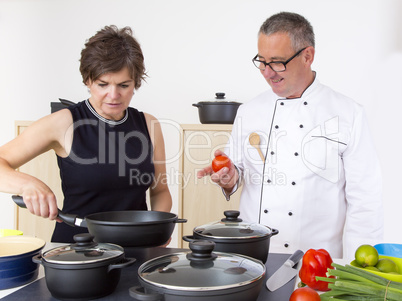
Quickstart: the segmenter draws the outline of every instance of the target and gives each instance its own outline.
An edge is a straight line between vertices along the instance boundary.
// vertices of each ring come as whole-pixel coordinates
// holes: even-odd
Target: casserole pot
[[[40,253],[45,245],[45,241],[39,238],[24,236],[7,236],[3,237],[0,237],[0,289],[8,289],[26,284],[36,279],[38,275],[38,264],[33,262],[32,261],[32,257]]]
[[[266,226],[256,223],[250,223],[244,222],[239,218],[240,212],[235,210],[229,210],[224,212],[225,217],[220,221],[211,223],[193,228],[193,236],[185,236],[182,238],[186,241],[191,241],[195,239],[200,239],[213,241],[216,244],[215,249],[217,251],[235,253],[246,255],[260,260],[264,263],[267,261],[271,236],[277,235],[279,233],[277,229],[272,229]]]
[[[53,297],[62,300],[88,300],[102,297],[111,294],[115,289],[119,281],[122,268],[127,267],[135,263],[136,259],[126,259],[124,255],[124,249],[118,245],[110,244],[104,244],[93,242],[93,236],[87,233],[82,234],[78,234],[74,236],[75,244],[61,246],[45,252],[41,255],[37,255],[32,258],[33,261],[44,266],[46,283],[49,290]]]
[[[202,101],[192,105],[198,108],[200,123],[205,124],[233,124],[238,108],[242,103],[231,101],[225,101],[225,93],[215,93],[216,97],[214,101]]]
[[[260,261],[253,258],[241,255],[218,252],[212,252],[215,244],[211,241],[199,240],[190,243],[191,252],[175,253],[152,259],[141,265],[138,270],[140,286],[130,288],[130,295],[137,300],[147,300],[154,301],[158,300],[173,301],[194,301],[203,300],[226,301],[240,300],[245,301],[257,300],[266,271],[265,265]]]
[[[160,246],[167,242],[171,236],[176,223],[183,223],[187,221],[186,219],[179,219],[176,214],[167,212],[138,210],[128,211],[113,211],[90,214],[83,219],[75,215],[63,213],[59,208],[58,217],[64,222],[71,226],[87,227],[90,234],[94,235],[94,240],[98,242],[109,243],[113,243],[125,247],[143,247]],[[14,195],[12,198],[17,205],[25,209],[26,207],[21,196]]]

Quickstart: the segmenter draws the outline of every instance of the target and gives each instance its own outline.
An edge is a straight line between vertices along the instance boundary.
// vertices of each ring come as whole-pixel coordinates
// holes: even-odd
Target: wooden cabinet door
[[[43,154],[42,154],[19,168],[19,171],[29,174],[36,177],[41,180],[49,186],[55,194],[56,196],[59,208],[61,208],[64,199],[61,187],[61,182],[59,173],[59,169],[57,165],[57,159],[53,150],[51,150]],[[23,209],[16,206],[15,228],[21,231],[26,235],[37,237],[49,242],[55,226],[55,221],[51,221],[47,219],[36,216],[30,213],[27,209]],[[21,134],[25,128],[26,128],[32,123],[28,121],[16,121],[15,128],[16,126],[16,135]]]
[[[214,157],[214,153],[217,148],[223,150],[230,136],[232,125],[217,125],[182,125],[181,140],[181,148],[182,152],[179,169],[180,173],[179,192],[179,215],[183,218],[187,219],[187,223],[183,223],[179,229],[179,246],[184,247],[188,247],[187,243],[182,241],[181,235],[192,235],[194,227],[208,223],[218,221],[224,217],[223,211],[232,209],[239,210],[240,190],[231,196],[230,201],[226,201],[220,187],[211,181],[209,176],[199,179],[197,177],[197,171],[210,164]]]

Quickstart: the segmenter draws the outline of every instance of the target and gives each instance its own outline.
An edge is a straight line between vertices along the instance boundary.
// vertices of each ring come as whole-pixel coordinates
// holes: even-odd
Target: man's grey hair
[[[308,46],[312,46],[315,47],[315,37],[314,33],[313,28],[307,19],[300,15],[295,13],[287,12],[280,12],[280,13],[273,15],[266,20],[260,27],[259,34],[270,35],[276,33],[286,33],[289,35],[293,49],[296,51]]]

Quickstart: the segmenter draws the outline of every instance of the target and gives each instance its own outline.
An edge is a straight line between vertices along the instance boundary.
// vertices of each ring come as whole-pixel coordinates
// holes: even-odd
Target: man
[[[353,259],[355,251],[360,244],[374,244],[381,241],[383,233],[383,211],[381,197],[382,188],[379,163],[368,128],[367,121],[362,107],[351,99],[336,92],[319,82],[311,68],[315,53],[315,39],[312,25],[303,17],[294,13],[282,12],[268,18],[260,28],[258,40],[258,53],[252,61],[272,88],[239,108],[233,127],[231,138],[225,152],[232,159],[232,166],[213,173],[210,165],[197,173],[199,178],[210,174],[212,180],[222,187],[227,199],[243,184],[240,205],[241,217],[247,221],[260,223],[279,230],[279,234],[271,240],[270,252],[291,253],[297,249],[324,248],[335,258]],[[259,145],[249,141],[252,136],[259,138]],[[262,150],[263,156],[259,155],[258,148]],[[218,150],[215,155],[222,154]]]

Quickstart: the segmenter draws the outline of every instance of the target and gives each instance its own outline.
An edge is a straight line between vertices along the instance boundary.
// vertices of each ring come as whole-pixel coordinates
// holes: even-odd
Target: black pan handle
[[[75,103],[71,101],[65,99],[59,98],[59,100],[62,104],[66,106],[75,105]]]
[[[198,104],[191,104],[194,106],[200,108],[204,105],[200,104],[196,103]]]
[[[117,263],[115,264],[111,264],[108,268],[108,272],[109,272],[114,269],[120,269],[133,265],[136,261],[136,259],[134,258],[124,258],[126,259],[122,262]]]
[[[175,222],[173,223],[186,223],[187,221],[187,219],[178,219],[173,221]]]
[[[130,287],[129,292],[130,296],[137,300],[146,301],[158,301],[163,300],[163,295],[156,292],[154,293],[148,292],[150,291],[145,292],[144,288],[140,286]]]
[[[272,228],[271,230],[272,232],[271,231],[271,236],[277,235],[279,232],[277,229]]]
[[[57,217],[61,220],[67,224],[71,226],[77,226],[86,227],[85,221],[81,220],[78,223],[77,218],[79,216],[71,214],[67,214],[63,213],[59,208]],[[22,197],[18,195],[12,195],[12,198],[15,203],[20,207],[25,209],[27,208],[25,203],[24,202]]]
[[[186,235],[182,237],[183,240],[190,243],[191,241],[191,243],[196,241],[198,240],[194,238],[194,235]]]

